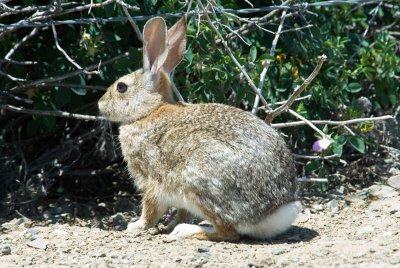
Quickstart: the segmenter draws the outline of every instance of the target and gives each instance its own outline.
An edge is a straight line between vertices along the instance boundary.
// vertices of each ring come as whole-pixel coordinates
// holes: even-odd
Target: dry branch
[[[217,35],[222,41],[222,43],[226,51],[236,66],[237,66],[244,76],[252,89],[256,95],[259,95],[261,101],[267,110],[270,110],[268,103],[258,90],[256,86],[246,71],[237,60],[228,46],[222,35],[214,25],[209,16],[207,11],[203,5],[200,0],[198,0],[198,4],[201,8],[205,17],[207,20],[210,26]]]
[[[291,96],[288,99],[284,104],[277,108],[272,111],[268,116],[268,122],[272,122],[274,118],[283,112],[284,112],[289,108],[290,108],[293,103],[299,96],[311,83],[318,74],[323,64],[326,60],[327,59],[325,55],[323,55],[318,58],[318,62],[312,73],[310,75],[302,84],[302,85],[295,89]]]
[[[84,72],[85,71],[91,71],[97,69],[98,69],[102,66],[112,63],[120,59],[125,58],[129,56],[129,55],[128,51],[122,54],[107,60],[101,62],[97,64],[91,65],[87,67],[62,75],[56,77],[46,78],[34,81],[31,82],[23,85],[14,87],[9,90],[11,92],[15,94],[21,93],[31,87],[33,87],[46,86],[48,82],[49,83],[61,81],[71,77],[76,76]]]
[[[2,104],[1,106],[0,104],[0,109],[8,110],[11,111],[21,113],[36,115],[44,115],[49,116],[64,117],[83,120],[90,120],[95,121],[106,120],[103,118],[104,117],[87,115],[77,114],[61,111],[56,111],[38,110],[28,109],[20,107],[18,107],[6,104]]]
[[[317,125],[327,125],[342,126],[352,124],[362,123],[367,122],[371,122],[387,120],[394,120],[394,116],[390,115],[386,115],[384,116],[376,117],[364,118],[360,118],[342,121],[320,120],[309,120],[312,124]],[[281,128],[299,126],[308,124],[304,121],[296,121],[294,122],[281,123],[277,123],[271,124],[271,125],[276,128]]]

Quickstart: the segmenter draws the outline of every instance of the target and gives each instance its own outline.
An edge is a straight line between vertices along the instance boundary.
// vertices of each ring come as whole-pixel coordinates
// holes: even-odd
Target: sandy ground
[[[192,240],[166,242],[166,234],[154,234],[152,230],[133,235],[120,231],[86,227],[83,221],[78,224],[47,224],[17,219],[3,223],[0,228],[0,267],[297,267],[301,266],[318,267],[400,267],[400,192],[394,188],[383,185],[375,185],[367,189],[359,190],[351,194],[323,197],[303,198],[303,211],[292,228],[285,234],[273,240],[265,242],[243,239],[238,243],[215,242]]]

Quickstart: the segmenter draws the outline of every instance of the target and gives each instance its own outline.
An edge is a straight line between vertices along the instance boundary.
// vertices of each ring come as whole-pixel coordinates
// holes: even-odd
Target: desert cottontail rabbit
[[[129,170],[139,188],[143,193],[142,205],[143,209],[140,219],[128,225],[128,231],[142,230],[153,226],[170,206],[177,208],[180,216],[188,212],[210,222],[214,227],[208,227],[186,224],[178,224],[169,236],[175,238],[193,238],[218,241],[237,241],[240,235],[246,235],[257,238],[268,238],[283,232],[289,228],[300,209],[300,202],[295,201],[296,182],[294,161],[283,140],[277,132],[254,115],[236,108],[220,104],[190,104],[174,103],[173,99],[169,75],[183,57],[186,45],[186,17],[181,18],[169,31],[162,17],[157,17],[148,21],[144,27],[143,68],[120,78],[111,86],[99,101],[99,110],[106,117],[112,121],[121,123],[119,137],[123,155]]]

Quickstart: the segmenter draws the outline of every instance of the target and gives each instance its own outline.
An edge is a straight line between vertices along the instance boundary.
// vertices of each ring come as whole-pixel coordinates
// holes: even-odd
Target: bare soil
[[[86,227],[87,222],[80,220],[72,224],[62,223],[49,224],[21,219],[14,219],[2,224],[0,240],[1,250],[0,267],[270,267],[295,267],[304,266],[313,267],[324,266],[347,267],[400,267],[400,193],[389,186],[378,185],[347,195],[343,198],[312,197],[303,199],[303,211],[292,228],[285,234],[270,241],[255,241],[244,238],[238,243],[233,243],[186,240],[166,242],[166,234],[154,234],[154,229],[135,235],[131,235],[123,231],[109,230]],[[389,189],[385,197],[374,194]],[[368,192],[373,194],[366,198],[362,196]],[[35,240],[37,244],[30,245]]]

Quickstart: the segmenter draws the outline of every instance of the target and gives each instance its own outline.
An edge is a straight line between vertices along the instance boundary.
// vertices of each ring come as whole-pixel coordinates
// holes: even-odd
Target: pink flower
[[[313,151],[317,152],[321,152],[328,148],[331,143],[331,141],[327,139],[320,139],[322,140],[318,140],[315,142],[314,143],[312,147]]]

